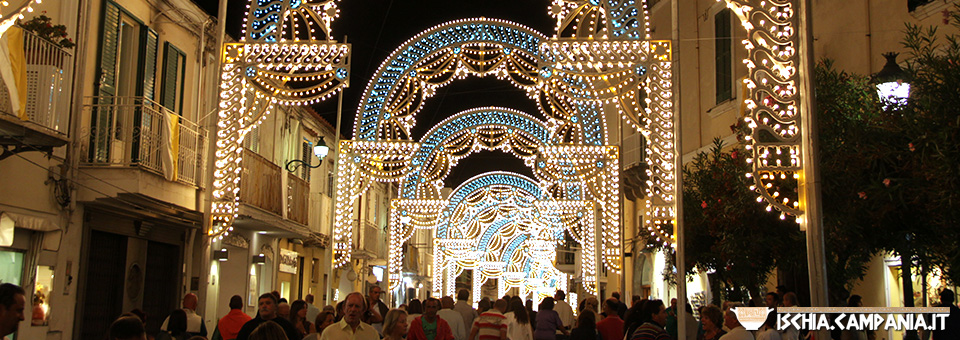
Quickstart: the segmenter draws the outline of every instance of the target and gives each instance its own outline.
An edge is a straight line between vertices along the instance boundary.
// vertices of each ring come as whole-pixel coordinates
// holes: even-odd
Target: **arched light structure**
[[[336,0],[255,0],[250,2],[248,15],[244,20],[244,28],[240,43],[225,44],[222,64],[218,124],[215,155],[211,228],[207,236],[218,239],[228,235],[238,211],[243,149],[242,144],[247,133],[257,126],[279,105],[301,106],[314,104],[334,95],[349,85],[349,69],[350,45],[338,43],[330,36],[330,24],[338,15]]]
[[[673,126],[671,48],[668,41],[650,40],[649,17],[645,2],[630,0],[554,0],[549,10],[557,22],[555,35],[549,38],[529,28],[501,20],[480,18],[454,21],[432,28],[404,43],[383,63],[366,89],[355,120],[354,139],[342,142],[339,151],[336,215],[334,226],[335,266],[346,264],[350,257],[352,202],[373,181],[402,182],[401,199],[393,203],[394,210],[416,205],[439,211],[444,205],[438,194],[438,183],[466,149],[444,149],[433,141],[414,142],[408,135],[423,104],[440,87],[467,76],[492,76],[509,81],[536,101],[545,120],[538,123],[522,115],[487,112],[488,123],[444,141],[456,141],[461,148],[507,150],[524,159],[559,210],[589,209],[601,221],[600,262],[613,272],[619,272],[618,148],[608,144],[606,116],[620,117],[647,137],[648,186],[646,227],[651,236],[669,246],[674,240],[664,227],[674,221],[676,155]],[[257,0],[250,3],[240,43],[225,45],[214,173],[212,226],[207,235],[219,239],[229,232],[238,207],[243,138],[278,105],[309,105],[329,97],[348,86],[350,46],[331,39],[330,24],[338,15],[336,0]],[[785,214],[802,215],[804,207],[797,194],[778,189],[791,186],[802,173],[799,136],[802,109],[798,50],[799,0],[724,0],[748,32],[743,44],[748,51],[746,89],[747,124],[751,129],[747,148],[753,152],[751,173],[759,199]],[[463,116],[442,126],[452,129],[470,119]],[[420,223],[414,209],[407,209],[411,223]],[[498,114],[516,121],[499,120]]]

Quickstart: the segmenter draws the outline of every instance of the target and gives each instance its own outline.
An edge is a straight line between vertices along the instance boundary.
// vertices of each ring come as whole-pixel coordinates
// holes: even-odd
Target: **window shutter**
[[[110,1],[104,3],[103,21],[101,39],[99,67],[99,76],[97,82],[97,96],[112,97],[116,95],[117,56],[118,52],[120,23],[120,8]],[[93,110],[91,120],[91,130],[99,132],[91,135],[91,145],[88,156],[91,161],[104,162],[110,160],[109,140],[112,117],[112,110]],[[113,100],[106,100],[105,104],[111,104]]]
[[[715,44],[716,61],[715,70],[716,92],[716,99],[717,103],[723,102],[732,98],[732,69],[733,65],[732,56],[732,32],[731,21],[732,12],[728,9],[724,9],[715,15]]]
[[[99,96],[116,96],[116,73],[117,63],[118,43],[120,24],[120,10],[116,5],[111,2],[104,2],[104,19],[102,28],[100,52],[100,76],[98,82]]]
[[[158,39],[158,33],[146,26],[142,26],[141,38],[140,69],[143,73],[139,76],[142,79],[141,86],[138,90],[139,95],[151,100],[155,100],[156,74]]]
[[[305,165],[310,165],[312,160],[311,156],[312,154],[312,148],[310,143],[303,141],[302,144],[301,160],[307,164]],[[310,178],[310,172],[311,168],[308,166],[301,166],[301,178],[309,182]]]
[[[184,53],[168,42],[165,43],[163,69],[162,73],[161,104],[168,109],[176,112],[181,113],[182,103],[178,103],[178,97],[182,96],[182,86],[180,83],[180,77],[183,71],[180,67],[184,62]]]

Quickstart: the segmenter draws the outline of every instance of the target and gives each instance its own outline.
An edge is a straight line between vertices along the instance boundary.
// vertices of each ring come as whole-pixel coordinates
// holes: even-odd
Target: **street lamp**
[[[311,141],[305,139],[309,144],[312,148],[314,155],[321,161],[315,165],[313,165],[306,161],[298,159],[294,159],[287,162],[285,166],[286,170],[290,172],[294,172],[301,166],[305,166],[309,168],[316,168],[321,165],[323,160],[329,152],[329,148],[324,141],[323,137],[320,136],[315,146]]]
[[[886,58],[886,63],[879,73],[874,75],[872,80],[875,85],[884,110],[888,109],[892,106],[898,106],[905,105],[909,96],[910,84],[903,81],[907,77],[907,73],[901,69],[896,60],[898,53],[889,52],[882,55]]]

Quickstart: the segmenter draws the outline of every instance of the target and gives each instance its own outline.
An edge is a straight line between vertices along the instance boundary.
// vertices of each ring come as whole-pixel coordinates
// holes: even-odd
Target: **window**
[[[100,49],[100,65],[98,83],[98,91],[100,96],[141,96],[154,100],[154,92],[158,36],[157,32],[144,25],[140,20],[121,8],[113,2],[105,2],[104,7],[104,18]]]
[[[259,124],[253,128],[245,135],[243,143],[244,143],[244,147],[254,152],[259,154],[260,138],[260,128],[263,124]]]
[[[715,25],[715,57],[716,61],[715,70],[716,94],[716,102],[719,103],[732,99],[733,80],[732,77],[733,68],[732,51],[732,35],[731,18],[732,14],[729,9],[723,9],[715,15],[714,21]]]
[[[103,20],[99,53],[99,67],[97,81],[97,103],[106,105],[137,104],[129,99],[123,102],[117,97],[142,97],[153,100],[155,92],[155,77],[158,34],[144,24],[137,18],[114,3],[109,1],[104,3]],[[152,123],[140,121],[140,113],[108,109],[101,112],[93,111],[91,119],[91,130],[99,132],[91,135],[90,159],[97,162],[122,161],[129,155],[134,162],[138,159],[139,139],[129,140],[134,126]]]
[[[162,74],[161,105],[172,111],[179,113],[182,117],[183,103],[183,94],[185,71],[185,64],[186,54],[169,42],[165,42],[164,57]]]
[[[301,150],[301,160],[308,165],[314,164],[313,159],[316,156],[313,156],[312,145],[311,143],[305,140],[301,142],[302,147]],[[310,172],[311,168],[308,166],[300,166],[300,177],[309,183],[310,180]]]
[[[327,195],[332,198],[334,196],[335,184],[335,176],[333,171],[328,172],[327,185]]]

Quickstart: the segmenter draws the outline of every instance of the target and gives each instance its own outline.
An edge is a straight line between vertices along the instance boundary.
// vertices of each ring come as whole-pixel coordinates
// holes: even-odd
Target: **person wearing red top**
[[[423,302],[423,315],[417,317],[411,322],[406,340],[454,340],[453,332],[449,324],[437,315],[440,308],[440,302],[437,298],[430,297]]]
[[[249,315],[245,314],[242,310],[243,306],[242,298],[238,295],[234,295],[230,300],[229,305],[231,309],[229,313],[219,320],[217,328],[221,336],[224,340],[232,340],[236,339],[240,330],[244,324],[252,319]]]
[[[606,317],[597,323],[597,330],[601,335],[603,340],[619,340],[624,338],[624,321],[619,317],[617,312],[619,303],[616,299],[610,298],[604,301],[603,310]]]

